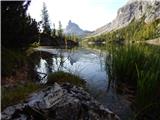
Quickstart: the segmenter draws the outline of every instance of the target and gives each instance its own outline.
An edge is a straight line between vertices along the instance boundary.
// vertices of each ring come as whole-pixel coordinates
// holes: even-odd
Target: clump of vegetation
[[[120,82],[124,82],[129,84],[130,85],[135,87],[136,89],[137,94],[136,96],[137,104],[138,108],[143,108],[149,104],[153,104],[157,102],[159,102],[159,95],[160,75],[160,70],[159,72],[160,64],[160,55],[158,51],[160,50],[160,48],[156,47],[156,46],[136,45],[129,45],[125,46],[117,47],[113,49],[112,50],[111,62],[110,64],[106,63],[111,69],[110,75],[112,79],[117,81]]]
[[[153,55],[153,54],[147,57],[151,57],[147,59],[145,65],[144,63],[143,69],[138,68],[138,65],[137,68],[137,73],[138,77],[137,82],[137,95],[138,107],[142,108],[147,105],[159,102],[158,100],[160,99],[159,87],[160,83],[160,70],[159,72],[160,64],[160,54],[159,56],[157,55]]]
[[[1,90],[2,90],[1,93],[1,101],[2,109],[6,108],[8,106],[18,103],[23,100],[31,93],[39,89],[40,89],[40,85],[30,82],[31,83],[26,83],[25,85],[19,84],[15,86],[11,87],[7,88],[9,87],[3,87],[2,85]]]
[[[52,73],[48,75],[48,80],[47,84],[52,84],[56,82],[60,84],[66,83],[67,82],[72,84],[75,85],[79,86],[84,87],[85,83],[85,80],[84,80],[78,76],[73,74],[61,71],[57,71],[57,72]]]
[[[136,65],[141,69],[145,63],[146,57],[144,53],[146,50],[144,47],[142,51],[142,48],[138,46],[129,45],[127,46],[123,46],[117,47],[112,49],[112,66],[113,76],[115,80],[120,80],[124,82],[126,82],[133,85],[136,85],[137,81],[137,76]]]

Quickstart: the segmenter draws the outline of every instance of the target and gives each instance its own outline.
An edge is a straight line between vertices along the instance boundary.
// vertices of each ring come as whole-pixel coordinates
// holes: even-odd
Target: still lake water
[[[88,48],[84,48],[80,47],[71,49],[55,49],[48,47],[38,47],[40,48],[36,48],[37,53],[36,51],[33,55],[35,55],[34,59],[36,59],[35,66],[35,70],[38,74],[40,78],[43,78],[39,81],[42,83],[46,83],[47,79],[47,77],[44,78],[43,79],[44,75],[43,73],[47,74],[57,71],[63,71],[72,73],[78,75],[82,78],[86,80],[87,84],[88,91],[92,96],[106,107],[108,108],[119,115],[121,119],[126,120],[132,116],[132,110],[130,106],[131,102],[127,101],[126,96],[118,93],[117,92],[113,85],[111,83],[110,89],[107,89],[109,84],[109,82],[107,72],[107,68],[105,64],[106,61],[108,56],[107,52],[101,50]]]

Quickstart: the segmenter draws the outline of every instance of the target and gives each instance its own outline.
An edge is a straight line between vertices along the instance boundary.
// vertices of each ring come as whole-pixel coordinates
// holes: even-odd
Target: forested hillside
[[[108,33],[105,33],[101,35],[94,37],[88,38],[89,43],[90,41],[94,42],[99,41],[114,42],[123,41],[127,42],[136,41],[140,41],[147,40],[160,37],[160,19],[154,21],[154,22],[146,24],[143,19],[138,21],[133,20],[129,25],[123,28],[119,29],[115,31],[112,31]]]

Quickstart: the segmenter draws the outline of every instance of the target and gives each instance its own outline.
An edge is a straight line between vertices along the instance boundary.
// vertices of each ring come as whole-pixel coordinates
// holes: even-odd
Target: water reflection
[[[45,51],[37,51],[37,52],[33,54],[33,56],[37,56],[39,63],[35,65],[35,69],[39,74],[40,77],[43,78],[44,74],[48,74],[47,75],[52,72],[58,71],[62,71],[69,72],[79,75],[83,78],[87,80],[87,83],[93,87],[94,86],[97,88],[97,86],[99,86],[98,88],[102,88],[102,89],[106,88],[108,78],[107,77],[105,67],[105,54],[101,52],[95,52],[82,48],[77,48],[75,49],[52,49],[54,50],[48,49],[50,50],[45,49]],[[45,83],[47,79],[44,79],[40,82]]]
[[[68,49],[60,49],[42,48],[38,49],[38,51],[33,54],[34,58],[38,59],[35,65],[35,71],[38,73],[40,80],[41,83],[46,83],[47,79],[47,75],[52,72],[59,71],[63,71],[72,73],[78,75],[86,80],[89,92],[93,96],[104,105],[119,115],[124,119],[126,119],[127,115],[125,114],[130,114],[131,110],[128,105],[124,99],[122,99],[122,96],[116,93],[116,89],[114,89],[113,84],[111,85],[110,89],[108,89],[109,84],[111,84],[109,80],[108,79],[108,73],[107,75],[109,69],[107,68],[106,61],[109,61],[110,58],[106,51],[105,52],[101,49],[95,50],[87,48],[82,48],[78,47],[80,48]],[[123,118],[124,115],[126,118]]]

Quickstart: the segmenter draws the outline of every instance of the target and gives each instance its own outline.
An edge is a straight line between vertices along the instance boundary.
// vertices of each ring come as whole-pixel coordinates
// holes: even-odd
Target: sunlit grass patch
[[[61,71],[57,71],[57,72],[52,73],[48,75],[48,80],[47,84],[52,84],[56,82],[60,84],[66,83],[67,82],[72,84],[75,85],[79,86],[84,87],[85,83],[85,80],[84,80],[78,76],[73,74]]]

